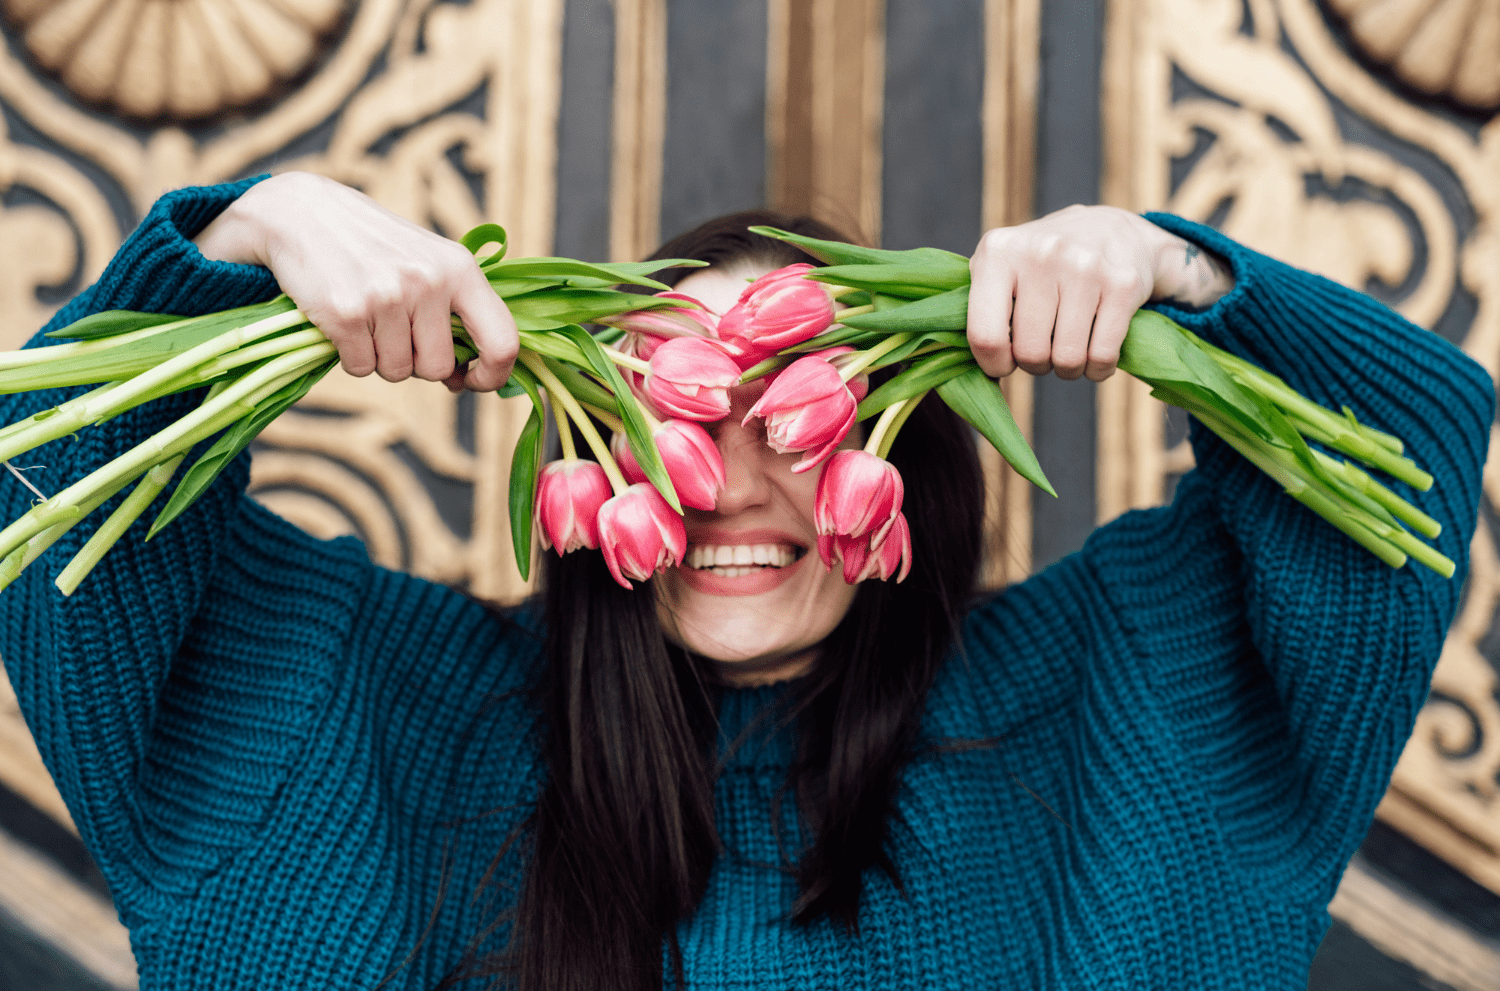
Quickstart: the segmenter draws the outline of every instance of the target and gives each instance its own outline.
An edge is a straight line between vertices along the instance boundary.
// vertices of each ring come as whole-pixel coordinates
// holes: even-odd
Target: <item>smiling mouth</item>
[[[806,553],[806,549],[787,543],[758,544],[722,545],[696,544],[690,545],[683,561],[683,567],[726,578],[733,578],[791,566]]]

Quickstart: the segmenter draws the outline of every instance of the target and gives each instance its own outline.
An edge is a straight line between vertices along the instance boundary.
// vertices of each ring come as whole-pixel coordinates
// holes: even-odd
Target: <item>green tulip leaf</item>
[[[503,227],[492,223],[484,223],[468,231],[459,242],[472,254],[477,255],[481,248],[489,244],[499,244],[498,249],[478,260],[482,266],[498,263],[503,259],[508,246],[507,233]]]
[[[973,367],[977,367],[967,348],[944,351],[915,361],[911,367],[888,380],[861,401],[856,414],[860,420],[868,419],[894,404],[937,387]]]
[[[93,340],[116,336],[133,331],[192,319],[174,315],[145,313],[126,310],[110,310],[92,314],[64,327],[49,332],[44,336],[56,339],[79,340]]]
[[[503,299],[510,299],[532,293],[561,287],[567,284],[564,279],[514,278],[502,276],[489,278],[491,288]]]
[[[228,428],[194,464],[178,483],[167,503],[152,524],[145,539],[150,540],[191,506],[224,470],[255,438],[269,424],[303,397],[337,362],[337,358],[331,358],[323,364],[310,370],[259,403],[255,409]]]
[[[519,436],[513,454],[509,479],[508,502],[513,549],[519,572],[523,580],[529,579],[532,555],[535,501],[538,475],[544,458],[543,404],[535,378],[529,370],[517,363],[510,382],[518,383],[531,399],[532,408]]]
[[[955,253],[931,248],[920,248],[900,251],[870,248],[844,242],[823,240],[795,234],[772,227],[755,226],[748,228],[751,232],[793,244],[828,265],[897,264],[922,263],[931,268],[952,270],[961,266],[967,273],[968,259]]]
[[[575,324],[595,322],[600,318],[626,312],[680,306],[680,301],[617,291],[590,289],[559,288],[544,292],[525,294],[507,303],[519,329],[532,331],[560,329]]]
[[[866,330],[890,332],[923,331],[962,331],[966,329],[969,295],[969,286],[965,284],[957,288],[898,306],[850,317],[846,325]]]
[[[79,385],[96,384],[127,378],[151,369],[177,355],[224,333],[294,309],[294,304],[283,296],[269,302],[221,312],[146,328],[141,336],[111,345],[101,339],[98,349],[49,359],[41,363],[0,367],[0,394]],[[303,328],[293,327],[280,333],[290,333]]]
[[[938,394],[951,409],[977,429],[1015,469],[1023,477],[1042,490],[1055,497],[1056,493],[1015,421],[998,385],[975,364],[961,374],[937,386]]]
[[[650,427],[638,403],[615,365],[605,354],[601,345],[580,326],[563,328],[562,333],[576,343],[587,359],[587,367],[602,380],[616,398],[630,448],[644,474],[674,510],[681,514],[682,507],[653,440]]]

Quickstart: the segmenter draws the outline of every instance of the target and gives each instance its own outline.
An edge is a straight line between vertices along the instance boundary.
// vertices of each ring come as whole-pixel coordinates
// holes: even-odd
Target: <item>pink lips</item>
[[[724,596],[743,596],[761,594],[775,589],[791,578],[804,564],[811,555],[805,553],[806,544],[783,531],[766,528],[746,530],[732,530],[713,528],[692,528],[689,535],[689,546],[706,544],[720,546],[767,544],[788,544],[804,549],[803,555],[791,564],[780,568],[764,567],[747,574],[731,578],[713,574],[710,570],[693,569],[684,565],[671,569],[671,573],[679,578],[690,588],[706,594]]]

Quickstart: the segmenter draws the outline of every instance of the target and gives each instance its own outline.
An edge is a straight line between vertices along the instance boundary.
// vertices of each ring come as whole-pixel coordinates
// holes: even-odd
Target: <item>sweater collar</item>
[[[763,686],[740,688],[731,687],[723,689],[720,700],[718,753],[726,768],[787,768],[795,761],[797,748],[797,733],[795,721],[786,726],[786,704],[795,692],[796,681],[787,681]]]

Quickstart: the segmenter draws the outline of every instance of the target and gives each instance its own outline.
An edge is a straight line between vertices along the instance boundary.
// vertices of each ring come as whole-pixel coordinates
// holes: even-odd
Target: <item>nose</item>
[[[715,512],[722,515],[731,515],[768,502],[770,497],[770,484],[763,459],[769,449],[765,444],[759,428],[759,420],[752,420],[750,426],[742,426],[732,414],[717,428],[715,440],[724,464],[726,482],[718,498]]]

